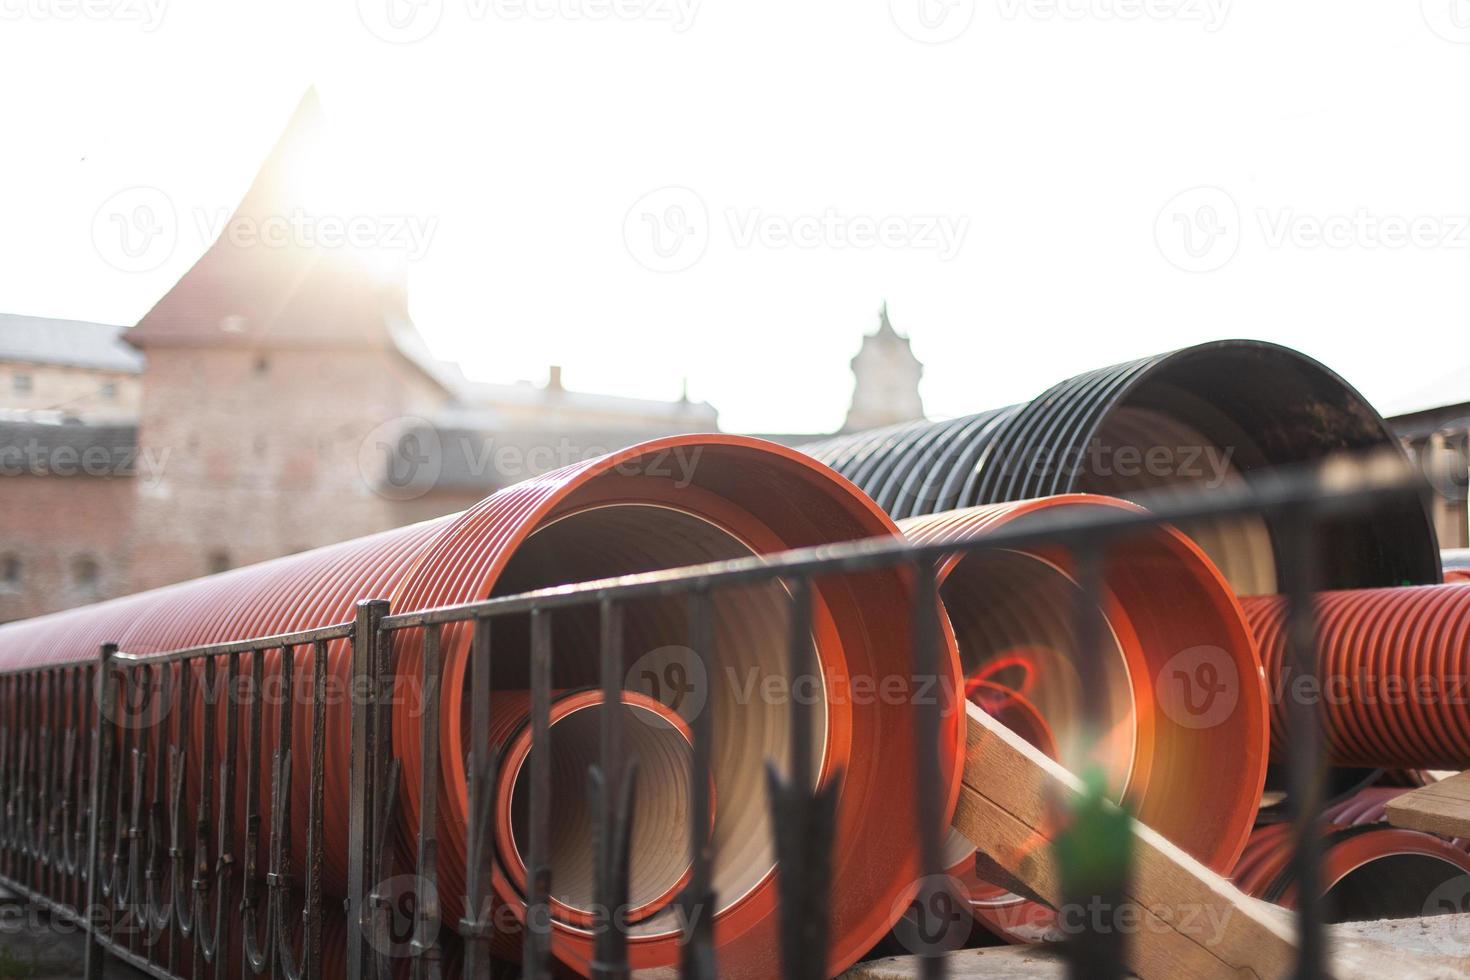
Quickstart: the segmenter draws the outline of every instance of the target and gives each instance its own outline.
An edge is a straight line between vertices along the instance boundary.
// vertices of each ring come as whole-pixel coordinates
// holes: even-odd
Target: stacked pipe
[[[1470,582],[1470,549],[1453,549],[1442,551],[1442,561],[1444,572],[1444,581],[1449,582]]]
[[[1089,372],[1061,382],[1029,402],[947,421],[911,423],[838,437],[802,447],[861,487],[895,518],[1072,492],[1093,492],[1132,499],[1237,485],[1265,468],[1314,462],[1339,451],[1398,450],[1398,443],[1378,413],[1348,384],[1324,366],[1290,349],[1260,342],[1235,340],[1210,343]],[[1408,501],[1371,514],[1329,521],[1321,532],[1333,545],[1323,564],[1323,586],[1336,589],[1439,582],[1439,559],[1429,516],[1416,502]],[[1206,519],[1181,526],[1219,566],[1238,594],[1277,593],[1278,563],[1273,544],[1282,531],[1274,519]]]
[[[1285,627],[1288,604],[1283,596],[1247,597],[1241,602],[1258,640],[1272,696],[1272,752],[1277,759],[1284,759],[1291,734],[1287,722],[1291,698],[1307,698],[1318,704],[1327,759],[1337,765],[1437,770],[1470,768],[1470,615],[1470,584],[1445,585],[1324,592],[1315,597],[1318,646],[1314,681],[1293,677],[1287,667]]]
[[[1323,811],[1322,895],[1325,899],[1325,919],[1332,922],[1392,919],[1459,911],[1465,895],[1470,894],[1470,857],[1463,842],[1449,842],[1428,833],[1391,827],[1382,822],[1386,801],[1405,791],[1401,788],[1369,788]],[[1294,827],[1288,822],[1262,824],[1253,833],[1232,874],[1238,888],[1255,897],[1293,907],[1298,888],[1292,866]]]
[[[1059,546],[974,552],[946,559],[939,567],[940,593],[954,631],[968,691],[975,702],[1074,771],[1101,766],[1114,795],[1128,802],[1138,817],[1215,870],[1228,873],[1244,845],[1257,811],[1267,763],[1267,693],[1249,629],[1227,582],[1193,542],[1170,526],[1154,526],[1114,541],[1106,550],[1102,568],[1102,655],[1089,667],[1081,663],[1074,627],[1081,590],[1076,580],[1076,555]],[[911,541],[927,545],[976,539],[1002,526],[1021,528],[1040,520],[1140,508],[1105,496],[1069,495],[907,519],[899,524]],[[1053,924],[1050,912],[978,877],[973,848],[952,833],[946,862],[968,891],[972,913],[996,934],[1014,941],[1041,938]],[[1156,682],[1205,665],[1230,687],[1228,695],[1201,707],[1179,699]],[[1099,732],[1087,732],[1083,721],[1088,701]]]
[[[715,435],[664,439],[569,467],[504,490],[460,514],[85,608],[0,627],[0,668],[90,662],[103,642],[146,653],[301,630],[349,620],[359,599],[388,597],[398,613],[470,601],[539,587],[897,533],[896,525],[861,493],[801,453],[751,438]],[[908,699],[834,697],[856,681],[911,676],[908,575],[896,570],[820,578],[813,583],[812,634],[821,674],[814,779],[844,773],[837,810],[832,868],[830,970],[841,971],[880,939],[900,913],[919,868],[913,848],[893,843],[918,839],[912,708]],[[721,668],[703,679],[714,730],[715,937],[723,976],[766,977],[776,972],[779,946],[774,861],[764,789],[765,762],[790,758],[789,706],[784,700],[746,697],[748,678],[786,677],[788,593],[773,585],[728,590],[714,596],[714,655]],[[446,923],[460,918],[466,821],[465,757],[472,745],[467,698],[468,629],[444,628],[438,894]],[[692,678],[696,660],[682,602],[652,598],[627,604],[629,686],[679,663]],[[330,703],[326,717],[325,888],[336,896],[346,889],[348,704]],[[678,861],[655,865],[649,847],[648,876],[634,871],[650,915],[631,927],[630,958],[635,969],[671,966],[678,961],[681,933],[670,912],[658,908],[683,871]],[[572,890],[559,890],[551,949],[568,969],[589,973],[593,936],[577,921],[587,840],[557,850]],[[597,683],[595,617],[565,610],[554,615],[554,687],[572,689]],[[394,750],[406,769],[400,785],[400,849],[411,862],[418,818],[419,725],[411,695],[394,704]],[[961,761],[958,662],[951,649],[942,659],[941,793],[944,815],[955,806]],[[495,621],[496,691],[525,688],[528,625],[524,616]],[[287,706],[266,705],[263,751],[271,752],[276,711],[293,711],[293,755],[310,759],[312,678],[298,667],[298,696]],[[164,774],[156,762],[173,718],[146,716],[119,730],[120,749],[141,748],[149,761],[148,797],[163,787]],[[419,636],[408,630],[395,633],[394,668],[406,690],[419,675]],[[682,784],[673,778],[642,787],[639,817],[659,827],[656,812]],[[329,681],[346,690],[348,651],[345,641],[328,648]],[[497,820],[512,846],[516,835],[515,788],[508,785]],[[523,906],[513,875],[496,874],[495,894],[519,913]],[[292,782],[292,813],[307,813],[307,778],[298,764]],[[258,666],[244,657],[242,672],[259,668],[266,683],[281,674],[281,656],[271,651]],[[192,760],[200,759],[201,712],[191,710]],[[192,799],[208,788],[192,761],[186,791]],[[266,764],[259,799],[270,801]]]

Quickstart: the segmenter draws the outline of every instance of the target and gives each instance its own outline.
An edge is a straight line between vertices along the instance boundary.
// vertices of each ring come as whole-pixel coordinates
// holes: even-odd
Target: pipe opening
[[[692,746],[683,724],[667,710],[643,703],[626,705],[623,750],[624,763],[637,761],[638,778],[630,839],[630,875],[627,916],[636,921],[665,908],[688,877],[691,851],[688,803],[691,793]],[[600,735],[603,716],[610,706],[599,700],[574,708],[550,726],[550,773],[552,806],[547,849],[552,868],[551,897],[576,916],[591,919],[596,915],[595,842],[600,814],[594,810],[587,792],[588,769],[600,759]],[[528,737],[522,753],[516,753],[510,796],[510,827],[518,870],[523,868],[530,849],[529,805],[531,774],[541,747],[531,750]]]
[[[649,598],[624,604],[624,686],[664,704],[688,723],[702,710],[712,712],[712,781],[718,802],[712,832],[716,855],[711,882],[720,902],[716,915],[740,900],[773,872],[775,862],[764,778],[766,759],[782,765],[790,758],[789,698],[800,697],[813,713],[813,771],[820,775],[829,710],[824,678],[811,685],[793,685],[787,673],[786,654],[789,593],[777,583],[717,591],[712,597],[714,652],[708,671],[691,647],[687,597]],[[557,517],[536,530],[516,551],[497,581],[494,595],[507,595],[552,585],[752,556],[755,552],[737,534],[706,517],[668,505],[639,503],[593,506]],[[599,616],[595,607],[557,611],[553,618],[553,688],[598,687]],[[529,616],[514,616],[496,620],[494,645],[501,650],[529,650]],[[496,688],[529,686],[526,658],[497,659]],[[634,928],[633,937],[667,934],[679,928],[672,908]],[[631,874],[659,878],[663,872],[640,867],[656,853],[634,851]],[[561,866],[553,864],[553,888],[560,892]],[[654,790],[640,777],[639,797]]]
[[[1146,495],[1149,501],[1185,497],[1204,489],[1239,489],[1246,483],[1241,466],[1261,465],[1262,461],[1243,433],[1219,412],[1206,405],[1192,403],[1190,415],[1210,417],[1211,436],[1174,415],[1146,408],[1122,406],[1108,415],[1097,436],[1100,452],[1086,481],[1087,491],[1135,500]],[[1203,518],[1178,525],[1209,556],[1239,595],[1272,594],[1278,590],[1275,548],[1266,520],[1258,516]],[[1174,399],[1184,399],[1183,393],[1174,392]]]
[[[1076,609],[1082,592],[1074,580],[1055,565],[1036,556],[1012,551],[981,551],[963,558],[943,581],[940,591],[952,622],[969,693],[993,716],[1036,716],[1053,743],[1049,746],[1028,738],[1036,747],[1054,752],[1060,763],[1077,772],[1092,764],[1102,764],[1111,790],[1119,796],[1125,791],[1139,746],[1132,683],[1125,653],[1110,621],[1103,626],[1098,672],[1102,688],[1085,692],[1077,666]],[[1091,744],[1082,741],[1084,711],[1090,702],[1101,727],[1101,739]],[[1015,692],[1009,701],[1000,699],[1004,691]]]
[[[1026,740],[1075,772],[1100,763],[1115,799],[1126,791],[1139,745],[1129,670],[1119,639],[1108,623],[1100,638],[1100,690],[1085,692],[1076,665],[1075,617],[1081,589],[1062,569],[1036,556],[1012,551],[975,551],[958,562],[941,584],[940,592],[953,627],[969,698]],[[944,866],[954,868],[972,864],[974,846],[953,831],[945,841]],[[1083,741],[1083,714],[1088,698],[1096,706],[1103,736],[1092,744]],[[976,904],[1005,904],[1020,900],[1000,888],[971,891]]]
[[[1373,859],[1347,873],[1327,890],[1324,905],[1325,922],[1333,923],[1417,917],[1451,910],[1445,902],[1443,908],[1430,907],[1429,899],[1437,889],[1466,874],[1464,868],[1443,859],[1426,854],[1396,853]]]

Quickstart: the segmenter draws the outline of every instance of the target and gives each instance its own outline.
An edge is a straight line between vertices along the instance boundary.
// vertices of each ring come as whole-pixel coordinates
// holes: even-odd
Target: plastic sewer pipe
[[[1057,383],[1028,402],[951,420],[913,422],[814,442],[801,447],[853,481],[896,518],[1073,492],[1099,493],[1127,498],[1195,491],[1247,480],[1252,472],[1270,467],[1312,463],[1337,451],[1403,451],[1384,420],[1358,392],[1325,366],[1289,348],[1253,340],[1222,340],[1090,371]],[[1364,516],[1330,521],[1322,530],[1334,545],[1323,561],[1324,585],[1336,589],[1440,582],[1439,556],[1430,516],[1418,502],[1406,501]],[[1210,555],[1240,595],[1277,592],[1276,519],[1199,520],[1183,528]]]
[[[1287,712],[1290,697],[1310,697],[1318,703],[1328,759],[1334,765],[1438,770],[1470,768],[1470,717],[1464,706],[1470,702],[1470,584],[1447,585],[1324,592],[1316,596],[1318,650],[1315,683],[1308,685],[1287,671],[1285,643],[1286,598],[1277,596],[1244,598],[1241,602],[1258,640],[1272,696],[1272,754],[1284,760],[1288,738]]]
[[[952,625],[972,699],[1074,770],[1097,764],[1138,817],[1217,871],[1228,872],[1244,846],[1257,813],[1266,770],[1268,745],[1266,691],[1253,639],[1231,589],[1202,551],[1180,531],[1162,525],[1113,542],[1102,563],[1103,658],[1092,689],[1085,689],[1076,665],[1075,619],[1080,596],[1074,555],[1059,547],[1022,551],[975,552],[946,559],[940,566],[940,593]],[[1019,524],[1061,511],[1140,510],[1134,505],[1111,498],[1076,494],[907,519],[899,524],[912,542],[927,544],[973,539],[1004,525]],[[982,880],[975,874],[973,849],[952,834],[951,871],[969,890],[973,912],[990,929],[1013,941],[1039,938],[1051,921],[1050,913]],[[1099,710],[1103,731],[1085,745],[1083,706],[1088,701]],[[1198,684],[1205,676],[1219,691]]]
[[[891,519],[845,480],[796,450],[744,436],[697,435],[655,440],[508,487],[459,514],[88,607],[0,627],[0,669],[94,662],[100,643],[116,642],[127,652],[148,653],[311,628],[351,620],[356,600],[387,597],[400,613],[565,583],[898,533]],[[820,679],[813,769],[820,780],[842,769],[833,849],[830,972],[841,972],[879,940],[901,913],[920,874],[915,849],[892,844],[919,839],[915,806],[915,717],[909,699],[855,698],[853,688],[912,676],[910,601],[912,576],[898,568],[814,581],[812,629]],[[672,678],[674,664],[693,680],[713,721],[717,789],[714,935],[722,976],[764,978],[778,972],[779,942],[774,856],[764,790],[765,762],[790,758],[789,704],[740,696],[749,677],[786,676],[788,593],[776,585],[718,593],[713,600],[716,671],[695,678],[685,602],[650,600],[627,604],[625,645],[630,665],[627,686],[650,697],[658,693],[647,678]],[[446,922],[460,917],[466,819],[465,757],[472,746],[467,697],[469,630],[444,628],[438,889]],[[325,794],[325,884],[338,895],[345,888],[350,703],[334,698],[327,712]],[[586,614],[563,610],[553,616],[554,688],[597,685],[596,608]],[[947,821],[957,799],[963,738],[958,661],[951,644],[941,655],[941,811]],[[394,750],[404,764],[398,832],[403,860],[412,861],[418,814],[419,722],[411,696],[394,704]],[[498,619],[493,627],[496,689],[526,688],[528,617]],[[657,915],[633,928],[628,950],[635,970],[673,966],[680,955],[678,926]],[[590,931],[555,921],[551,949],[569,970],[587,975],[595,948]],[[310,758],[311,676],[305,653],[297,662],[292,755]],[[395,638],[395,668],[401,691],[419,677],[420,631],[400,631]],[[269,764],[281,704],[263,710],[262,810],[270,806]],[[129,719],[120,745],[157,746],[158,719]],[[328,647],[329,684],[347,691],[348,643]],[[295,766],[292,813],[307,813],[306,767]],[[492,882],[500,899],[519,909],[519,893],[503,873]],[[202,723],[197,696],[191,703],[192,759],[198,759]],[[278,651],[261,658],[265,683],[281,675]],[[186,791],[192,800],[201,791],[200,766],[190,764]],[[161,774],[150,762],[146,792],[151,799]]]
[[[1470,855],[1434,835],[1377,824],[1350,826],[1327,824],[1323,829],[1322,878],[1328,921],[1339,922],[1411,917],[1459,911],[1470,872]],[[1297,890],[1291,867],[1293,828],[1289,822],[1263,825],[1254,832],[1232,875],[1237,887],[1255,897],[1290,907],[1294,906]]]

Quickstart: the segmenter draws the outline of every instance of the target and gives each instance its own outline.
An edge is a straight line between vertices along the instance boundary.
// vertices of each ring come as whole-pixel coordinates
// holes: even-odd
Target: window
[[[117,395],[117,386],[115,382],[107,382],[101,387],[100,391],[101,397],[105,400],[112,401],[116,399]]]
[[[33,388],[33,380],[31,374],[21,373],[15,373],[12,378],[13,391],[18,394],[22,394],[31,392]]]
[[[230,557],[228,552],[224,550],[217,550],[209,553],[207,557],[207,574],[216,574],[228,570],[232,567]]]
[[[100,569],[96,559],[90,556],[84,555],[74,559],[72,570],[74,583],[80,588],[87,589],[95,589],[98,585],[100,577]]]
[[[0,558],[0,587],[9,588],[15,588],[20,585],[22,574],[22,565],[19,557],[14,554],[7,554]]]
[[[268,357],[261,355],[255,359],[253,367],[256,374],[261,375],[268,373],[270,366],[270,362]]]

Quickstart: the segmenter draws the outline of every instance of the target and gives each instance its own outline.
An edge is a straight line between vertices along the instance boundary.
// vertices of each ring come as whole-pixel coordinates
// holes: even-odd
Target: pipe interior
[[[777,583],[718,590],[713,597],[714,650],[707,675],[688,643],[687,599],[680,597],[645,599],[625,604],[624,685],[662,702],[690,723],[702,706],[712,711],[712,777],[717,803],[712,833],[715,854],[712,883],[722,912],[758,885],[774,868],[775,858],[768,817],[764,769],[767,759],[784,766],[791,752],[786,654],[789,593]],[[693,514],[662,505],[620,504],[591,507],[565,515],[539,528],[515,553],[497,582],[494,595],[506,595],[546,586],[751,556],[752,549],[731,532]],[[595,607],[558,611],[553,618],[553,688],[598,686],[599,619]],[[796,690],[813,715],[813,771],[819,773],[827,723],[826,684],[819,683]],[[529,616],[497,620],[494,644],[498,650],[529,650]],[[525,657],[496,658],[496,686],[527,687]],[[633,936],[661,935],[678,929],[673,909],[633,929]],[[653,790],[640,781],[639,796]],[[634,853],[633,875],[642,874]]]
[[[1107,413],[1118,418],[1097,432],[1104,446],[1118,435],[1109,425],[1125,431],[1119,444],[1127,444],[1126,430],[1167,418],[1179,424],[1142,439],[1143,447],[1158,446],[1230,453],[1228,468],[1244,476],[1275,466],[1315,463],[1336,452],[1393,449],[1396,440],[1376,411],[1340,377],[1309,359],[1270,345],[1235,343],[1206,345],[1171,356],[1130,390],[1122,403]],[[1321,576],[1326,588],[1338,589],[1432,583],[1440,580],[1431,518],[1419,500],[1383,501],[1372,513],[1326,518],[1319,528],[1321,539],[1333,542],[1322,558]],[[1225,522],[1215,525],[1238,543],[1221,564],[1239,595],[1275,592],[1276,561],[1272,560],[1269,578],[1264,578],[1266,564],[1239,564],[1242,558],[1259,553],[1260,531]],[[1185,481],[1209,483],[1215,472],[1202,457],[1200,476],[1177,475]],[[1141,410],[1156,417],[1130,420],[1119,411]],[[1265,522],[1273,536],[1285,530],[1277,517]],[[1185,443],[1179,436],[1191,431],[1200,437]],[[1185,454],[1174,455],[1180,466],[1187,462]],[[1093,489],[1086,479],[1076,489]],[[1186,534],[1200,533],[1193,527],[1184,527]]]
[[[955,634],[965,678],[979,678],[1020,693],[1052,732],[1058,761],[1075,773],[1100,764],[1114,799],[1123,797],[1139,747],[1130,674],[1120,642],[1109,624],[1100,636],[1099,691],[1085,691],[1076,664],[1075,618],[1081,591],[1073,579],[1056,566],[1036,556],[1008,550],[976,551],[960,561],[939,587]],[[952,833],[946,845],[946,866],[952,866],[974,848]],[[1101,736],[1092,742],[1084,741],[1083,713],[1089,701],[1097,713]]]
[[[691,784],[692,748],[682,732],[666,718],[643,706],[627,705],[629,723],[624,726],[623,756],[626,762],[637,761],[638,780],[630,845],[629,906],[640,907],[671,898],[690,866],[689,804]],[[575,910],[590,914],[595,906],[595,836],[598,819],[587,794],[587,771],[599,759],[601,718],[609,706],[601,703],[585,706],[560,719],[550,729],[551,814],[548,851],[553,869],[551,888],[553,897]],[[526,758],[515,777],[511,793],[512,833],[517,850],[523,859],[529,852],[529,817],[530,775],[539,746]]]
[[[1254,458],[1248,453],[1240,460],[1245,437],[1223,418],[1216,420],[1211,431],[1232,430],[1238,433],[1224,444],[1173,415],[1150,409],[1124,406],[1109,414],[1098,435],[1099,451],[1091,461],[1086,490],[1132,500],[1145,496],[1150,500],[1185,497],[1204,489],[1238,489],[1246,483],[1239,467]],[[1276,554],[1266,520],[1258,516],[1204,518],[1180,524],[1180,529],[1197,543],[1216,565],[1239,595],[1276,594],[1277,590]]]
[[[1337,881],[1326,893],[1324,915],[1328,923],[1407,918],[1449,910],[1425,907],[1435,889],[1467,874],[1465,870],[1453,863],[1431,855],[1401,853],[1388,855],[1366,862]]]

